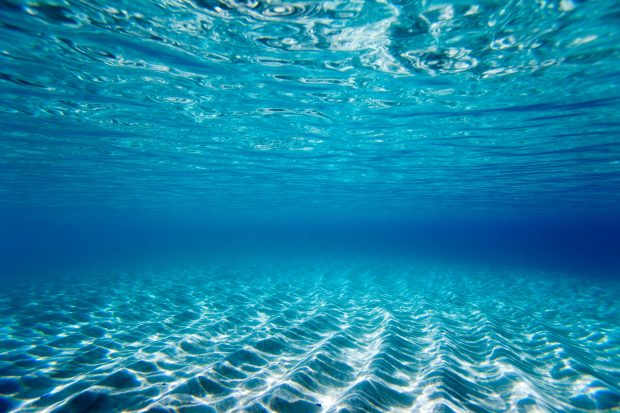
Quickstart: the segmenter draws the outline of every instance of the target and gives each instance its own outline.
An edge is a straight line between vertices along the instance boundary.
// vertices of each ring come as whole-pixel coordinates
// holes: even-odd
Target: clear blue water
[[[620,201],[620,150],[618,145],[620,6],[616,1],[513,1],[509,2],[359,1],[114,1],[10,1],[2,2],[0,42],[2,122],[2,196],[4,207],[71,207],[167,209],[246,208],[248,204],[287,208],[292,205],[341,207],[359,203],[374,209],[419,209],[488,208],[617,208]]]
[[[592,412],[617,411],[620,347],[620,285],[585,285],[580,278],[503,270],[400,263],[384,264],[334,263],[319,265],[217,266],[95,274],[96,278],[75,274],[3,292],[0,307],[4,315],[0,345],[0,392],[10,395],[19,411],[89,412],[93,411],[206,412],[220,411],[331,412]]]
[[[0,412],[332,412],[620,412],[620,7],[615,0],[452,1],[362,0],[168,0],[156,1],[0,0]]]

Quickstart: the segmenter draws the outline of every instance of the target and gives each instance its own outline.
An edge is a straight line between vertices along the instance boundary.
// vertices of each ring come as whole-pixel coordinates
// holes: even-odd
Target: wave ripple
[[[618,74],[620,63],[620,2],[612,0],[463,1],[447,2],[399,0],[169,0],[163,1],[5,0],[0,3],[0,148],[0,195],[6,208],[111,209],[188,210],[275,209],[304,204],[308,209],[361,205],[378,210],[445,209],[549,209],[617,211],[620,204],[620,85]]]
[[[93,412],[122,411],[159,412],[399,412],[602,412],[620,409],[620,350],[619,285],[550,275],[409,265],[366,266],[324,265],[304,268],[275,268],[215,269],[44,280],[24,288],[15,287],[0,294],[2,339],[0,343],[0,411]]]

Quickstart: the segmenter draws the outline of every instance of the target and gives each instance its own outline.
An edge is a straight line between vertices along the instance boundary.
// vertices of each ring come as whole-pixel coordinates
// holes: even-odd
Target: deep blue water
[[[452,1],[364,0],[168,0],[156,1],[0,0],[0,412],[339,412],[620,412],[620,3],[613,0]]]

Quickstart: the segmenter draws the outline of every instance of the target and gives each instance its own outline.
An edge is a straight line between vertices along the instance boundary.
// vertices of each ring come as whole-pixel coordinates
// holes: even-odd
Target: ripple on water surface
[[[545,275],[409,265],[361,266],[326,265],[310,268],[233,271],[220,269],[43,280],[28,287],[4,290],[0,296],[3,337],[0,343],[0,410],[70,412],[100,411],[199,412],[228,411],[329,412],[433,411],[604,412],[620,408],[620,321],[618,317],[618,284]]]
[[[0,7],[0,103],[0,168],[6,177],[0,189],[4,205],[19,207],[91,207],[163,209],[184,207],[197,209],[265,204],[356,205],[362,203],[379,208],[451,208],[456,204],[477,207],[586,208],[615,209],[620,203],[619,89],[620,2],[612,0],[469,1],[349,0],[311,1],[252,0],[82,1],[41,1],[7,0]]]

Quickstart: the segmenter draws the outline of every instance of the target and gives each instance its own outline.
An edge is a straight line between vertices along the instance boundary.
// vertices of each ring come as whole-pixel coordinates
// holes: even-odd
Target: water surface
[[[361,1],[196,0],[138,1],[9,1],[4,1],[0,10],[0,72],[2,197],[4,206],[26,208],[188,209],[193,210],[259,207],[345,207],[360,205],[377,210],[448,209],[554,209],[617,210],[620,203],[620,159],[618,146],[620,6],[616,1]]]

